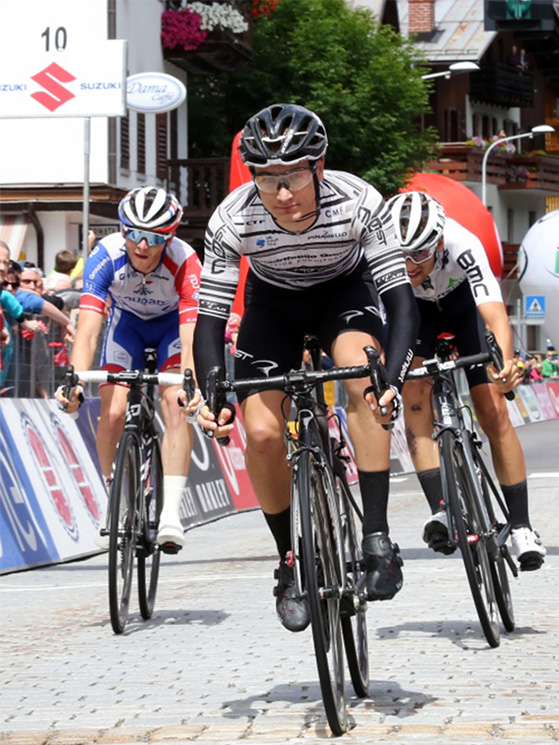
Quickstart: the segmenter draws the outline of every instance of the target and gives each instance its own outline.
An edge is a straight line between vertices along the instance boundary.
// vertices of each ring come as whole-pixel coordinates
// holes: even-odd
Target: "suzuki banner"
[[[0,50],[0,68],[3,72],[0,87],[0,118],[39,118],[72,117],[121,116],[126,114],[126,42],[117,40],[97,42],[93,48],[79,48],[74,51],[61,54],[57,52],[28,54],[23,50]]]

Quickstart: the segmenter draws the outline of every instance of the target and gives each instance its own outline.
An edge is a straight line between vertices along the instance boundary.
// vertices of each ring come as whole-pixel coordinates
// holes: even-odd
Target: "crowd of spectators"
[[[559,380],[559,365],[557,352],[549,348],[544,356],[538,353],[532,354],[523,354],[517,349],[514,356],[515,362],[517,366],[521,371],[523,376],[523,382],[528,383],[541,382],[547,380]]]
[[[65,250],[56,253],[54,270],[45,277],[43,270],[32,262],[13,260],[8,244],[0,240],[0,327],[4,328],[0,336],[1,351],[0,362],[0,395],[24,397],[49,397],[52,393],[51,388],[55,381],[55,367],[63,368],[67,360],[67,345],[73,342],[82,282],[81,273],[75,271],[79,260],[73,252]]]

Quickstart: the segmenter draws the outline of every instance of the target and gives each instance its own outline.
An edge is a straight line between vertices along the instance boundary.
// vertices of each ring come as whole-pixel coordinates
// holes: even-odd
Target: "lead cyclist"
[[[446,215],[440,202],[421,192],[404,192],[388,201],[400,243],[404,250],[407,268],[421,317],[421,324],[413,367],[421,366],[424,359],[433,357],[437,335],[443,332],[454,333],[457,350],[464,357],[485,351],[484,333],[487,328],[493,332],[503,352],[505,366],[501,372],[490,366],[488,375],[484,365],[465,370],[477,419],[488,438],[494,467],[510,514],[512,547],[523,571],[536,570],[542,565],[546,552],[538,533],[533,530],[530,522],[526,470],[522,447],[510,419],[504,396],[521,382],[521,376],[513,361],[513,343],[510,325],[498,282],[492,272],[483,246],[476,236]],[[441,507],[442,493],[438,447],[432,436],[431,382],[427,379],[406,382],[403,391],[407,440],[419,480],[432,512],[423,527],[423,539],[433,550],[448,553],[455,549],[449,545],[447,514]]]
[[[380,426],[396,416],[404,377],[413,355],[417,313],[402,254],[384,201],[376,188],[350,173],[325,170],[325,158],[328,142],[325,126],[316,113],[296,104],[274,104],[248,119],[240,139],[240,153],[254,180],[233,191],[213,213],[206,232],[199,315],[194,340],[194,354],[198,381],[203,388],[208,370],[217,364],[224,369],[224,332],[238,284],[241,256],[245,256],[250,266],[245,291],[245,309],[240,326],[235,361],[235,378],[275,375],[301,366],[305,334],[316,334],[324,349],[338,366],[366,364],[364,345],[374,345],[380,353],[385,350],[389,387],[378,403],[363,380],[347,381],[349,431],[355,450],[364,509],[363,547],[367,569],[367,591],[370,599],[391,599],[403,585],[399,548],[390,540],[387,517],[390,434]],[[306,601],[297,598],[291,561],[290,502],[290,473],[285,457],[283,391],[275,390],[242,396],[241,404],[247,435],[246,462],[251,481],[278,550],[276,609],[282,625],[290,631],[301,631],[310,623]],[[206,432],[220,437],[232,430],[232,410],[225,406],[216,416],[204,405],[197,420]],[[393,329],[387,339],[378,306],[381,297]]]
[[[201,266],[193,247],[174,236],[182,216],[182,209],[176,197],[160,188],[149,186],[132,190],[121,201],[118,208],[121,230],[101,239],[85,263],[84,286],[80,302],[77,332],[69,363],[78,371],[89,370],[93,363],[99,336],[102,330],[107,300],[110,304],[100,369],[116,372],[129,369],[144,369],[144,352],[146,348],[156,348],[159,371],[182,373],[186,368],[193,368],[192,349],[193,331],[197,316],[197,303]],[[165,429],[162,445],[164,481],[164,502],[156,541],[164,552],[175,553],[183,547],[185,540],[179,510],[186,484],[192,446],[192,432],[177,402],[178,387],[161,387],[161,406]],[[96,438],[97,450],[103,477],[109,482],[116,449],[123,431],[128,391],[127,386],[107,384],[100,386],[101,411]],[[62,387],[54,395],[69,413],[77,410],[83,398],[83,385],[78,385],[67,400]],[[109,536],[99,535],[97,541],[100,547],[107,548]],[[106,514],[101,522],[101,529],[105,527]]]

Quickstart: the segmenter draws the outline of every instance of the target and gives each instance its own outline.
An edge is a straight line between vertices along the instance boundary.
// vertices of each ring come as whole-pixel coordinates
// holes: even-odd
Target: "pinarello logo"
[[[67,464],[76,484],[80,496],[89,514],[97,526],[99,524],[100,514],[100,510],[99,503],[88,481],[77,454],[67,434],[58,419],[53,416],[51,421],[62,452],[65,457]]]
[[[74,540],[78,540],[78,529],[71,506],[65,495],[47,448],[37,429],[27,415],[22,414],[22,425],[31,451],[35,458],[35,463],[44,486],[66,531]]]
[[[76,79],[73,75],[56,63],[52,63],[43,70],[30,78],[46,89],[47,93],[41,91],[31,94],[32,98],[52,112],[76,96],[59,83],[69,83]]]

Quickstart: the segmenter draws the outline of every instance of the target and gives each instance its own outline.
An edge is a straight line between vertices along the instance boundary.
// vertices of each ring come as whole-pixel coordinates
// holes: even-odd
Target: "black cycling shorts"
[[[378,296],[367,263],[363,260],[351,274],[302,290],[294,290],[276,287],[257,278],[251,271],[248,275],[245,290],[245,308],[239,332],[235,362],[235,378],[268,377],[301,368],[305,335],[316,335],[323,350],[329,355],[332,343],[337,336],[348,331],[362,331],[375,338],[384,346],[384,329],[378,306]],[[238,399],[243,400],[247,396],[241,394]]]
[[[487,350],[484,336],[485,326],[477,308],[467,281],[463,281],[458,287],[436,302],[417,299],[421,322],[415,353],[416,357],[427,359],[434,357],[437,336],[442,333],[452,333],[455,337],[453,343],[461,356],[474,355]],[[464,368],[470,388],[488,382],[485,365]]]

